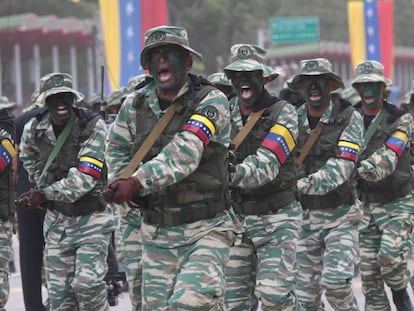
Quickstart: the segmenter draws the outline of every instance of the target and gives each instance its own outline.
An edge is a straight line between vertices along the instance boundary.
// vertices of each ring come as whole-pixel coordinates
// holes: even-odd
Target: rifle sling
[[[300,166],[310,151],[312,147],[317,140],[322,131],[324,124],[320,121],[311,133],[302,148],[300,154],[296,159],[296,162],[297,166]]]
[[[244,126],[238,133],[234,138],[231,144],[232,148],[233,151],[237,149],[241,144],[249,133],[260,118],[264,112],[265,108],[261,109],[261,110],[254,112],[250,118]]]
[[[176,104],[172,103],[168,108],[165,113],[154,127],[151,132],[144,141],[133,157],[130,162],[121,175],[120,178],[127,178],[131,176],[135,171],[145,156],[154,144],[175,114],[176,110]]]

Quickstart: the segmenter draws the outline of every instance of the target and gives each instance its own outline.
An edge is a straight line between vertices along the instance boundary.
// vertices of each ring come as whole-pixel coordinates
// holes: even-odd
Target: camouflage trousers
[[[227,232],[212,231],[191,244],[173,248],[162,248],[144,242],[143,247],[142,265],[143,271],[143,285],[142,289],[143,301],[142,311],[146,311],[207,310],[219,310],[219,305],[224,292],[224,269],[228,259],[229,248],[233,242],[232,236]]]
[[[106,311],[110,309],[107,302],[107,291],[104,279],[107,272],[107,256],[111,233],[80,234],[77,236],[68,237],[67,235],[56,234],[50,229],[45,238],[45,269],[49,300],[50,302],[50,311],[56,310],[63,311],[72,311],[76,310],[83,311]]]
[[[298,244],[296,286],[296,293],[300,303],[303,308],[308,311],[324,310],[321,298],[323,290],[327,300],[334,310],[341,311],[359,310],[352,289],[352,283],[355,267],[355,259],[357,255],[358,241],[358,231],[357,224],[353,224],[345,222],[337,227],[327,229],[311,230],[302,229],[301,239]]]
[[[118,260],[124,267],[128,284],[129,294],[133,311],[141,311],[141,302],[142,268],[141,264],[142,250],[142,239],[140,227],[123,221],[121,219],[117,234],[119,234],[119,239],[117,239],[116,253],[117,253]]]
[[[408,277],[407,262],[405,255],[411,246],[411,239],[412,225],[408,218],[403,215],[399,215],[399,217],[390,219],[385,227],[381,230],[372,222],[365,228],[360,230],[360,254],[361,260],[360,267],[363,292],[365,296],[365,310],[391,310],[391,308],[385,290],[384,283],[392,289],[396,290],[405,289],[409,281]]]
[[[9,296],[9,263],[12,257],[11,240],[12,236],[13,228],[12,222],[8,221],[0,221],[0,310],[5,310],[4,308],[8,300]]]
[[[297,299],[293,291],[294,283],[294,272],[296,256],[296,247],[300,232],[302,215],[302,210],[299,203],[295,202],[281,209],[276,214],[257,216],[245,216],[243,222],[245,230],[241,244],[237,243],[230,250],[230,258],[226,268],[226,285],[224,302],[225,310],[242,311],[249,311],[253,290],[262,303],[262,310],[298,310],[298,304]]]

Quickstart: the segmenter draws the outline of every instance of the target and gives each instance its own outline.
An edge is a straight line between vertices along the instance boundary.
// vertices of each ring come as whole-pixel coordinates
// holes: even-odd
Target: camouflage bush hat
[[[41,104],[44,105],[47,98],[52,95],[62,93],[72,93],[74,96],[76,102],[80,102],[84,99],[84,95],[77,91],[72,88],[72,78],[70,74],[64,73],[51,73],[46,75],[41,78],[40,83],[39,93],[43,95],[41,100]]]
[[[352,106],[353,106],[358,103],[361,99],[361,98],[356,90],[352,87],[350,87],[343,89],[344,88],[339,88],[331,92],[331,94],[336,94],[342,98],[350,102]]]
[[[216,73],[214,73],[208,76],[207,79],[210,82],[215,85],[220,85],[225,86],[232,87],[232,85],[230,81],[224,73],[220,72]]]
[[[152,77],[150,75],[146,74],[142,74],[135,76],[131,78],[128,82],[127,90],[130,92],[134,90],[136,86],[137,86],[142,82],[148,77]]]
[[[14,102],[10,102],[8,98],[9,97],[4,96],[0,96],[0,110],[6,109],[10,109],[16,107],[16,103]]]
[[[128,94],[128,90],[126,87],[122,87],[120,88],[115,90],[107,97],[106,101],[107,103],[105,107],[106,108],[111,106],[120,105],[121,103],[122,98],[126,96]]]
[[[361,83],[374,82],[380,82],[384,83],[388,87],[392,87],[392,81],[384,76],[384,66],[380,62],[373,60],[366,60],[356,65],[355,70],[357,76],[352,82],[352,86],[355,87],[355,84]]]
[[[263,74],[263,78],[268,79],[268,82],[270,82],[276,79],[279,75],[279,73],[271,67],[266,64],[263,64],[263,70],[264,68]]]
[[[264,69],[266,51],[258,46],[250,44],[236,44],[231,47],[230,51],[231,55],[231,63],[224,68],[224,72],[228,78],[230,73],[230,72],[234,71],[238,72],[243,71],[262,71],[264,77],[265,71],[265,67]]]
[[[313,59],[302,60],[300,63],[300,73],[293,78],[291,83],[289,83],[289,87],[296,90],[299,89],[303,82],[304,78],[312,76],[324,76],[336,82],[337,85],[336,88],[344,88],[343,82],[339,75],[332,71],[332,66],[331,62],[327,59],[323,58],[315,58]]]
[[[165,26],[165,25],[150,29],[145,33],[144,38],[144,47],[141,53],[140,61],[143,69],[149,69],[148,54],[151,49],[159,46],[171,44],[180,46],[202,60],[202,55],[190,47],[187,33],[185,29],[180,27],[170,26]]]

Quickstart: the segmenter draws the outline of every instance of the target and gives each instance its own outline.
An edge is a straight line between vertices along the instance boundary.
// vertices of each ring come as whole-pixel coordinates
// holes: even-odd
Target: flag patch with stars
[[[80,158],[78,170],[81,172],[96,178],[98,179],[100,176],[102,172],[103,168],[103,162],[94,158],[86,156],[84,156]]]
[[[265,138],[262,143],[262,147],[266,148],[275,154],[281,164],[283,164],[296,145],[293,137],[290,131],[284,126],[280,124],[275,124],[271,129]]]
[[[386,144],[386,146],[394,151],[398,156],[398,157],[402,157],[401,156],[409,139],[408,138],[407,134],[401,131],[396,131],[387,139]]]
[[[207,118],[201,115],[195,114],[191,116],[191,117],[183,128],[183,130],[192,132],[198,136],[203,142],[205,146],[209,143],[210,139],[214,136],[216,130],[214,124]]]
[[[1,140],[0,147],[0,170],[2,170],[7,167],[16,153],[16,152],[10,139],[5,138]]]
[[[338,143],[338,152],[336,156],[337,158],[341,158],[350,160],[354,162],[356,162],[360,148],[358,144],[353,143],[346,141],[342,141],[341,139]]]

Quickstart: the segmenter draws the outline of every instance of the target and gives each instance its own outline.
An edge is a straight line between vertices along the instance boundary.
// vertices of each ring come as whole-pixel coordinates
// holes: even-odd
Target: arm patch
[[[295,141],[290,131],[284,126],[280,124],[275,124],[270,130],[265,138],[262,142],[262,147],[266,148],[275,154],[281,164],[285,162],[289,155],[295,147],[296,145]]]
[[[81,172],[91,176],[97,179],[99,179],[101,175],[103,168],[104,163],[101,161],[91,157],[87,156],[82,156],[79,161],[79,163],[78,170]]]

